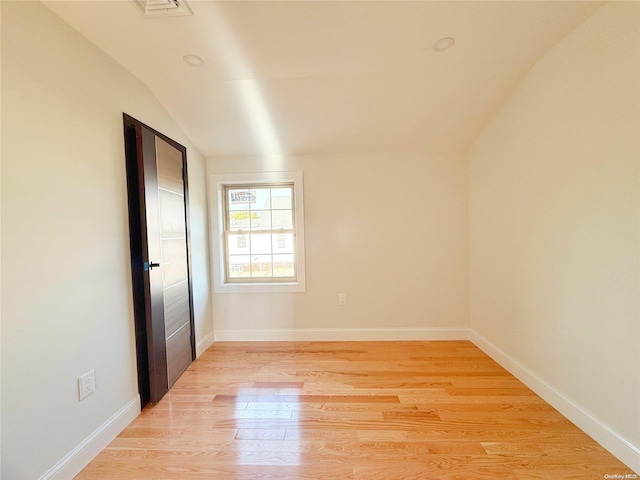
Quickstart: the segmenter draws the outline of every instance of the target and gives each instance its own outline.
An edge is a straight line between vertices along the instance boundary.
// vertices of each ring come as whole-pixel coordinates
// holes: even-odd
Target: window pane
[[[272,277],[272,259],[270,255],[260,255],[252,257],[252,277]]]
[[[289,229],[289,230],[293,228],[293,219],[291,210],[273,210],[272,213],[272,217],[273,229]]]
[[[244,188],[245,189],[227,189],[227,202],[229,210],[233,211],[240,210],[249,210],[251,205],[255,205],[256,197],[255,190],[248,189]]]
[[[250,220],[253,212],[248,211],[229,211],[229,230],[233,231],[244,230],[250,230]]]
[[[228,253],[231,255],[248,255],[250,254],[248,238],[248,235],[242,234],[229,234],[227,243],[228,247]]]
[[[229,255],[229,278],[242,278],[251,276],[251,268],[250,257],[247,255]]]
[[[273,277],[295,277],[294,262],[294,255],[273,255]]]
[[[258,188],[254,190],[255,194],[255,203],[251,204],[251,210],[267,210],[271,208],[271,204],[270,197],[271,197],[270,188]]]
[[[252,254],[271,254],[271,235],[267,234],[250,234],[251,241],[251,250]]]
[[[274,254],[294,254],[294,234],[272,234],[272,248]]]
[[[271,230],[271,211],[265,211],[262,210],[258,211],[251,211],[251,230]]]
[[[272,209],[292,209],[292,187],[285,187],[281,188],[271,188],[271,195]]]

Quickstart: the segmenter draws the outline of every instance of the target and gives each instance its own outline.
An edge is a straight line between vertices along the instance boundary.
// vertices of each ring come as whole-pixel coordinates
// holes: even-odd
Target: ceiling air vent
[[[157,18],[173,16],[186,16],[193,15],[193,13],[187,4],[185,0],[134,0],[146,18]]]

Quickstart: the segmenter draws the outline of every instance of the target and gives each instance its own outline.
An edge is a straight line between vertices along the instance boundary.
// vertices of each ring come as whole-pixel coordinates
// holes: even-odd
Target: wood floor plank
[[[75,478],[82,480],[124,480],[281,479],[299,480],[454,479],[532,480],[557,478],[587,480],[634,473],[468,341],[430,341],[424,342],[234,342],[215,344],[198,358],[157,405],[149,407]]]
[[[374,465],[356,466],[354,469],[355,479],[360,480],[380,479],[391,480],[465,480],[469,479],[480,480],[519,480],[513,470],[500,459],[493,458],[470,456],[459,457],[453,456],[432,456],[419,463],[396,462]]]

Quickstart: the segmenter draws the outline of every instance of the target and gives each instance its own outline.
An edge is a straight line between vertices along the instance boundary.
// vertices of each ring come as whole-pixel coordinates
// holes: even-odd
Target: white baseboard
[[[283,329],[261,330],[214,330],[214,341],[344,341],[396,341],[429,340],[468,340],[468,328],[427,328],[423,329],[407,328],[393,329],[377,328],[369,329]]]
[[[473,330],[469,330],[469,339],[494,360],[507,370],[591,437],[635,472],[640,473],[640,449],[624,438],[596,416],[574,401],[529,369],[482,336]]]
[[[140,414],[140,398],[137,394],[136,397],[131,400],[57,463],[42,476],[38,480],[67,480],[72,478],[76,475],[96,456],[127,426]]]
[[[214,342],[214,332],[212,331],[199,341],[196,345],[196,358],[198,357],[211,346]]]

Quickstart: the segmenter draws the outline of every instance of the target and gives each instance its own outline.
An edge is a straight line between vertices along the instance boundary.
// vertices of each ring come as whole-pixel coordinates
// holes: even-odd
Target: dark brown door
[[[124,118],[126,147],[133,286],[139,388],[143,406],[148,402],[157,403],[195,358],[195,346],[189,253],[188,218],[188,194],[186,170],[186,149],[181,145],[125,114]]]

